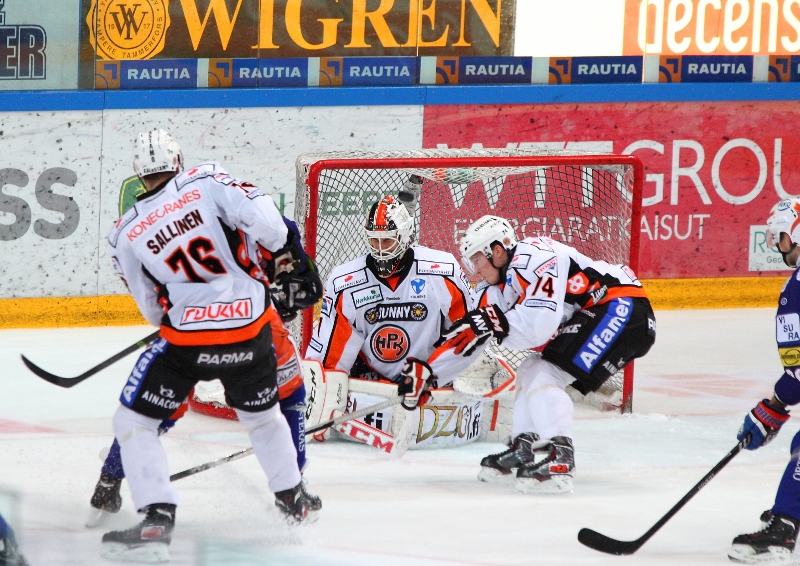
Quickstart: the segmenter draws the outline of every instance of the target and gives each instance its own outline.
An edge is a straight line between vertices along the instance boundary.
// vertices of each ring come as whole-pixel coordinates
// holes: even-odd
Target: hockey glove
[[[749,450],[755,450],[760,447],[769,443],[778,433],[781,427],[789,418],[789,411],[772,406],[767,399],[764,399],[749,413],[745,417],[744,421],[737,435],[737,440],[741,441],[749,437],[749,440],[744,447]]]
[[[476,348],[485,343],[493,335],[499,344],[508,336],[509,328],[508,322],[503,312],[495,305],[488,305],[482,308],[471,311],[463,318],[455,322],[447,332],[443,333],[439,343],[451,347],[456,355],[470,356]]]
[[[272,296],[275,307],[284,322],[292,321],[299,311],[314,306],[323,295],[323,286],[315,263],[307,256],[306,261],[306,269],[301,273],[299,269],[282,277],[280,283],[272,285]]]
[[[422,178],[415,174],[411,174],[408,179],[404,184],[403,188],[398,191],[398,198],[404,205],[412,218],[414,217],[415,208],[421,192],[423,182]]]
[[[427,363],[412,357],[408,357],[400,375],[400,380],[397,393],[405,397],[401,403],[402,407],[409,411],[414,410],[417,406],[425,404],[432,398],[428,390],[434,378],[430,367]]]

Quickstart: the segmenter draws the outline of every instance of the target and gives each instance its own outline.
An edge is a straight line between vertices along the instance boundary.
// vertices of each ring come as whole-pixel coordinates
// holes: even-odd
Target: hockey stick
[[[673,516],[693,497],[715,477],[717,473],[731,461],[749,442],[749,435],[738,444],[709,472],[673,507],[641,537],[633,541],[622,541],[611,538],[588,528],[582,528],[578,534],[579,542],[597,551],[617,555],[629,555],[634,553],[646,542]]]
[[[359,418],[392,406],[399,404],[405,397],[399,396],[380,403],[349,413],[310,428],[305,431],[305,435],[313,434],[321,431],[333,426],[337,426],[347,421]],[[253,453],[253,448],[251,447],[230,455],[174,474],[170,476],[170,481],[173,482],[184,478],[229,462],[243,458]]]
[[[69,388],[74,386],[104,369],[137,350],[145,346],[151,341],[159,337],[159,330],[151,334],[109,358],[98,365],[75,377],[70,378],[57,376],[44,370],[29,360],[23,355],[21,355],[22,361],[31,372],[48,382],[64,388]]]

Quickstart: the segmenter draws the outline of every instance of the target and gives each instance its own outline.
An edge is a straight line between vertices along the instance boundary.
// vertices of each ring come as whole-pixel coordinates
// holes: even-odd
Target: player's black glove
[[[453,348],[455,355],[470,356],[477,347],[485,343],[490,337],[494,336],[499,344],[508,336],[509,328],[508,321],[501,309],[495,305],[487,305],[487,306],[471,311],[462,318],[454,323],[449,330],[443,333],[438,343]]]
[[[398,395],[402,395],[405,397],[401,404],[402,407],[409,411],[414,410],[417,406],[426,404],[430,400],[431,396],[428,390],[434,379],[430,366],[426,363],[413,357],[408,357],[400,375],[400,381],[398,387]]]
[[[764,399],[749,413],[745,417],[744,421],[736,437],[740,442],[749,436],[749,441],[744,447],[749,450],[754,450],[769,443],[778,433],[781,427],[789,418],[789,411],[775,407],[770,404],[769,400]]]
[[[261,249],[264,257],[263,267],[272,285],[272,299],[276,309],[284,322],[293,320],[299,311],[315,305],[323,295],[323,287],[315,262],[307,255],[303,249],[298,228],[294,222],[284,217],[284,222],[289,230],[286,244],[279,250],[273,253]]]

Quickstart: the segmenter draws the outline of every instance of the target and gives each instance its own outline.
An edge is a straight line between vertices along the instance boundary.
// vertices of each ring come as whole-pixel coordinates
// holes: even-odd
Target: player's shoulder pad
[[[179,192],[188,185],[198,180],[222,174],[228,175],[217,162],[203,162],[189,169],[183,171],[175,177],[176,188]]]
[[[337,267],[332,271],[329,280],[335,294],[337,294],[348,289],[353,288],[366,283],[370,280],[366,267],[366,256],[362,256]]]
[[[539,278],[546,274],[558,277],[558,259],[557,246],[551,245],[556,243],[551,241],[545,241],[539,242],[540,238],[529,238],[518,243],[516,247],[514,256],[509,264],[509,269],[514,269],[518,271],[526,271],[531,272]]]
[[[138,217],[138,211],[136,206],[134,205],[119,218],[111,230],[108,237],[109,244],[116,249],[118,243],[119,237],[125,228]]]
[[[457,261],[451,253],[420,246],[414,246],[414,255],[417,273],[421,275],[436,275],[448,277],[455,277],[457,270]]]

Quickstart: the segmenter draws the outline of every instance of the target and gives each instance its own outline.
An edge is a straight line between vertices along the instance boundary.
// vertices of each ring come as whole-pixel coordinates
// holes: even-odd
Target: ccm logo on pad
[[[252,318],[252,310],[251,299],[247,299],[237,300],[231,303],[213,303],[204,307],[190,306],[185,308],[181,320],[181,324],[185,325],[194,323],[207,322],[223,322],[233,320],[246,320]]]

